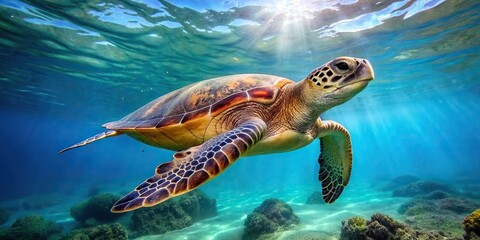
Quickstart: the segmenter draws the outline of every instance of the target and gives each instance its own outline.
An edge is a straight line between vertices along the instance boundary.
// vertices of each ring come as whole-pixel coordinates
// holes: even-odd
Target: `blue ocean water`
[[[392,197],[391,192],[380,192],[375,188],[389,179],[406,174],[450,184],[480,202],[480,56],[480,3],[476,1],[411,0],[395,1],[338,0],[326,1],[167,1],[161,0],[107,1],[28,1],[0,0],[0,117],[1,121],[0,206],[11,213],[11,218],[1,228],[7,228],[19,217],[34,213],[63,225],[66,231],[77,226],[69,211],[71,206],[86,198],[86,192],[95,187],[101,192],[126,193],[153,174],[156,166],[171,159],[173,152],[148,146],[125,136],[106,139],[60,155],[57,151],[102,131],[101,124],[119,119],[159,96],[197,81],[231,74],[258,73],[277,75],[297,81],[304,79],[314,68],[338,56],[354,56],[368,59],[375,70],[375,80],[355,98],[326,112],[321,118],[336,120],[351,132],[354,155],[352,177],[339,200],[331,205],[304,205],[308,195],[321,189],[318,179],[319,141],[293,152],[242,158],[218,177],[199,188],[217,201],[218,217],[202,221],[184,229],[153,237],[162,239],[195,238],[208,239],[241,239],[245,217],[266,198],[277,198],[290,203],[303,224],[295,231],[325,231],[338,238],[342,220],[357,214],[366,218],[376,212],[383,212],[401,220],[406,218],[397,212],[398,206],[409,199]],[[27,203],[45,196],[58,200],[55,205],[35,208],[25,207]]]

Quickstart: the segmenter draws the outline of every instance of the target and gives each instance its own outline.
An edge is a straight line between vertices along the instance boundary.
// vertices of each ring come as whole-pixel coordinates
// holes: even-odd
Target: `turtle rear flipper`
[[[202,184],[215,177],[238,159],[245,152],[261,140],[266,128],[266,124],[261,120],[256,118],[243,123],[238,127],[217,136],[207,141],[201,145],[194,147],[175,153],[173,161],[164,163],[158,166],[154,175],[135,188],[134,190],[115,203],[111,210],[113,212],[124,212],[143,207],[153,206],[175,196],[183,194],[196,188]]]
[[[66,151],[83,146],[98,140],[104,139],[104,138],[116,136],[122,134],[114,130],[109,130],[95,135],[87,139],[69,147],[59,151],[59,155],[60,154]]]

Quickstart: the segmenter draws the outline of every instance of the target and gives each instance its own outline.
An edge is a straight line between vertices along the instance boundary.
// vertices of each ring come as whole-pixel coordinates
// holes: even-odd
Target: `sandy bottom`
[[[409,198],[391,198],[391,192],[380,192],[375,190],[368,184],[359,184],[352,183],[337,201],[333,204],[309,205],[305,203],[313,188],[282,189],[282,191],[266,192],[251,192],[228,190],[211,193],[206,188],[205,193],[217,200],[218,215],[213,218],[203,220],[183,229],[165,233],[160,235],[153,235],[136,238],[141,240],[154,239],[223,239],[234,240],[241,239],[244,222],[247,216],[266,199],[276,198],[286,202],[293,208],[294,212],[301,220],[301,224],[293,230],[280,233],[275,235],[275,239],[288,239],[301,233],[321,232],[325,235],[325,239],[338,239],[340,233],[341,221],[353,216],[360,216],[368,219],[373,214],[379,212],[387,214],[398,220],[402,220],[402,216],[397,213],[397,208]],[[31,214],[38,214],[61,225],[65,232],[79,225],[70,215],[70,207],[85,199],[86,197],[68,196],[57,194],[19,199],[1,203],[0,207],[8,209],[12,214],[10,221],[1,227],[8,227],[19,217]],[[33,209],[25,210],[24,203],[32,203],[42,198],[49,199],[55,205],[37,210]],[[127,227],[129,223],[130,214],[126,214],[119,221]],[[102,192],[110,192],[107,190],[118,190],[119,186],[107,186],[102,188]]]
[[[146,236],[138,238],[143,240],[152,239],[219,239],[240,240],[242,235],[244,222],[248,214],[261,204],[262,201],[269,198],[276,198],[287,202],[293,209],[295,214],[300,218],[301,224],[291,231],[286,231],[276,235],[274,239],[288,239],[301,232],[322,232],[331,239],[338,239],[340,233],[341,221],[353,216],[360,216],[369,219],[371,215],[378,212],[385,213],[397,219],[403,219],[397,212],[398,207],[403,203],[409,199],[405,198],[392,198],[390,192],[379,192],[374,190],[367,184],[352,185],[339,200],[333,204],[310,205],[305,203],[307,198],[311,194],[311,190],[303,189],[289,189],[279,192],[261,193],[257,192],[245,193],[232,198],[233,194],[226,193],[220,194],[217,198],[218,216],[198,222],[187,228],[158,235]]]

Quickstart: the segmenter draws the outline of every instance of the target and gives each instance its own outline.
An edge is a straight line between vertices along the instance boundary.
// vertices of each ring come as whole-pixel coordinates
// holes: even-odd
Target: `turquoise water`
[[[244,158],[200,189],[217,200],[218,215],[183,229],[151,237],[163,239],[241,239],[245,217],[265,199],[274,197],[289,203],[301,220],[300,226],[279,236],[287,237],[297,231],[324,231],[338,239],[342,220],[352,216],[368,217],[375,212],[383,212],[402,221],[406,219],[396,209],[409,198],[392,197],[391,192],[378,191],[377,186],[391,178],[406,174],[450,184],[480,202],[480,80],[480,3],[476,1],[339,1],[159,1],[10,1],[0,0],[0,131],[2,135],[0,170],[0,207],[8,210],[12,216],[1,228],[8,228],[18,217],[36,213],[63,226],[65,231],[79,226],[68,212],[71,206],[86,198],[87,191],[95,186],[100,192],[125,193],[151,175],[158,164],[171,160],[173,152],[151,147],[124,136],[107,139],[58,156],[58,151],[101,131],[103,123],[119,119],[157,97],[194,82],[224,75],[243,73],[261,73],[281,76],[297,81],[304,79],[314,68],[338,56],[354,56],[368,59],[375,70],[375,80],[354,99],[323,114],[321,118],[335,120],[349,129],[352,137],[354,160],[351,180],[338,201],[331,205],[305,205],[309,193],[321,190],[317,179],[319,147],[318,141],[293,152]],[[23,203],[43,198],[56,199],[43,208],[27,209]],[[119,220],[128,227],[129,215]]]

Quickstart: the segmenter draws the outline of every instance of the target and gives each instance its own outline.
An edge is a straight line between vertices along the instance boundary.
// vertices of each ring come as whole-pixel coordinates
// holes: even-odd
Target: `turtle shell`
[[[274,102],[280,89],[286,84],[294,82],[293,81],[280,77],[270,75],[252,74],[244,74],[240,75],[234,75],[210,79],[195,83],[179,89],[162,96],[154,100],[128,115],[117,121],[107,123],[102,125],[108,129],[117,130],[137,130],[156,129],[166,127],[177,124],[182,124],[190,122],[206,116],[213,117],[232,107],[242,103],[251,101],[266,104],[270,104]]]

